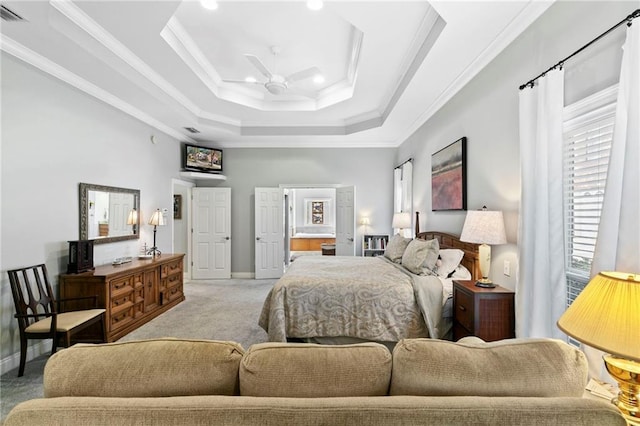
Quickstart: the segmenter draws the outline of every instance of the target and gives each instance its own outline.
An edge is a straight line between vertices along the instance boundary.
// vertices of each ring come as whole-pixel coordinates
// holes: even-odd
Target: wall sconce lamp
[[[479,244],[479,261],[480,271],[482,278],[476,282],[475,286],[487,288],[496,287],[489,278],[490,267],[491,263],[491,248],[488,244],[503,244],[507,243],[503,215],[501,211],[488,211],[485,205],[481,210],[468,211],[463,227],[460,239],[461,241]]]
[[[138,218],[138,213],[137,211],[134,207],[129,213],[127,220],[127,225],[132,225],[132,233],[134,236],[137,232]]]
[[[156,236],[157,226],[165,226],[164,218],[159,208],[153,214],[149,220],[148,224],[154,226],[153,233],[153,247],[148,250],[146,254],[150,255],[157,256],[161,255],[161,251],[157,249],[156,242]]]
[[[599,272],[588,284],[559,319],[557,325],[566,334],[585,344],[601,350],[607,353],[603,357],[608,373],[619,383],[619,394],[612,401],[619,409],[630,425],[640,424],[640,341],[639,337],[640,311],[640,275],[617,272]]]
[[[369,217],[362,217],[360,221],[360,224],[364,226],[364,232],[366,235],[367,231],[367,226],[370,225],[370,221]]]

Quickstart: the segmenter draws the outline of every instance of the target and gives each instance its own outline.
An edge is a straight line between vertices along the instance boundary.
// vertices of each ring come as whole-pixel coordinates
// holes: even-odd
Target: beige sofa
[[[467,338],[457,343],[426,339],[405,340],[398,343],[391,354],[385,346],[372,343],[341,346],[271,343],[253,345],[246,352],[234,342],[165,339],[97,345],[77,345],[54,354],[47,363],[44,374],[44,398],[24,402],[15,407],[7,417],[5,425],[208,425],[497,425],[626,425],[615,407],[603,400],[582,398],[588,368],[583,353],[564,343],[553,340],[507,340],[487,344],[475,338]]]

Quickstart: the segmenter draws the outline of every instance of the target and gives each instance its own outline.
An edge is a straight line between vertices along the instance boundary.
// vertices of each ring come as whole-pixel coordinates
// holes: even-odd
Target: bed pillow
[[[439,251],[439,260],[437,270],[437,275],[441,277],[447,277],[453,272],[460,263],[464,256],[464,252],[459,249],[443,249]]]
[[[415,274],[421,275],[425,274],[425,269],[433,270],[436,262],[438,258],[439,244],[436,239],[430,240],[413,239],[408,245],[402,256],[402,266],[411,272]]]
[[[472,275],[470,271],[463,265],[458,265],[456,268],[448,277],[449,278],[460,280],[470,280],[472,279]]]
[[[401,263],[403,255],[408,245],[412,238],[404,238],[399,234],[395,234],[389,241],[386,249],[383,255],[395,263]]]

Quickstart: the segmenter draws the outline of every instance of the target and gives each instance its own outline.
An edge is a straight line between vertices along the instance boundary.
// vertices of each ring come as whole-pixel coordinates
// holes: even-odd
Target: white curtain
[[[616,108],[615,122],[607,178],[598,234],[591,270],[591,277],[602,271],[612,271],[640,273],[640,21],[628,27],[623,55]],[[610,381],[610,377],[603,367],[602,352],[585,347],[585,352],[589,360],[591,376]]]
[[[409,212],[412,216],[412,220],[413,222],[412,205],[412,181],[413,169],[411,161],[408,161],[395,169],[394,170],[394,212]],[[413,229],[403,229],[404,237],[409,237],[413,236]],[[394,234],[400,230],[398,229],[393,229]]]
[[[518,251],[519,265],[516,286],[516,337],[564,337],[555,324],[565,309],[566,289],[563,219],[563,174],[562,170],[564,74],[563,70],[554,70],[538,80],[539,85],[532,88],[526,88],[520,91],[520,146],[521,190]]]

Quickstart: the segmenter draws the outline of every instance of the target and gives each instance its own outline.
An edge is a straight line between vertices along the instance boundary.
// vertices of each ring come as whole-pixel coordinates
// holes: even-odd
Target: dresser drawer
[[[182,260],[175,261],[169,262],[161,266],[161,278],[165,278],[175,274],[182,274],[182,268],[183,264]]]
[[[117,312],[124,306],[129,305],[134,303],[134,291],[129,291],[128,293],[124,293],[112,298],[111,301],[111,312]]]
[[[111,298],[117,297],[122,294],[131,292],[133,289],[133,277],[132,275],[124,277],[118,278],[110,281],[110,288]]]
[[[168,278],[163,278],[161,281],[161,288],[163,289],[167,289],[171,287],[173,287],[179,284],[182,280],[182,276],[178,274],[178,275],[169,276]]]
[[[110,320],[111,330],[115,330],[120,328],[128,324],[134,320],[134,306],[131,302],[125,305],[122,305],[122,309],[120,309],[116,312],[112,311],[111,319]]]
[[[470,332],[474,332],[474,296],[454,287],[454,306],[455,310],[454,317],[456,321]]]
[[[165,290],[165,302],[170,302],[174,300],[182,297],[182,291],[180,287],[178,286],[177,286],[169,288],[166,292]]]

